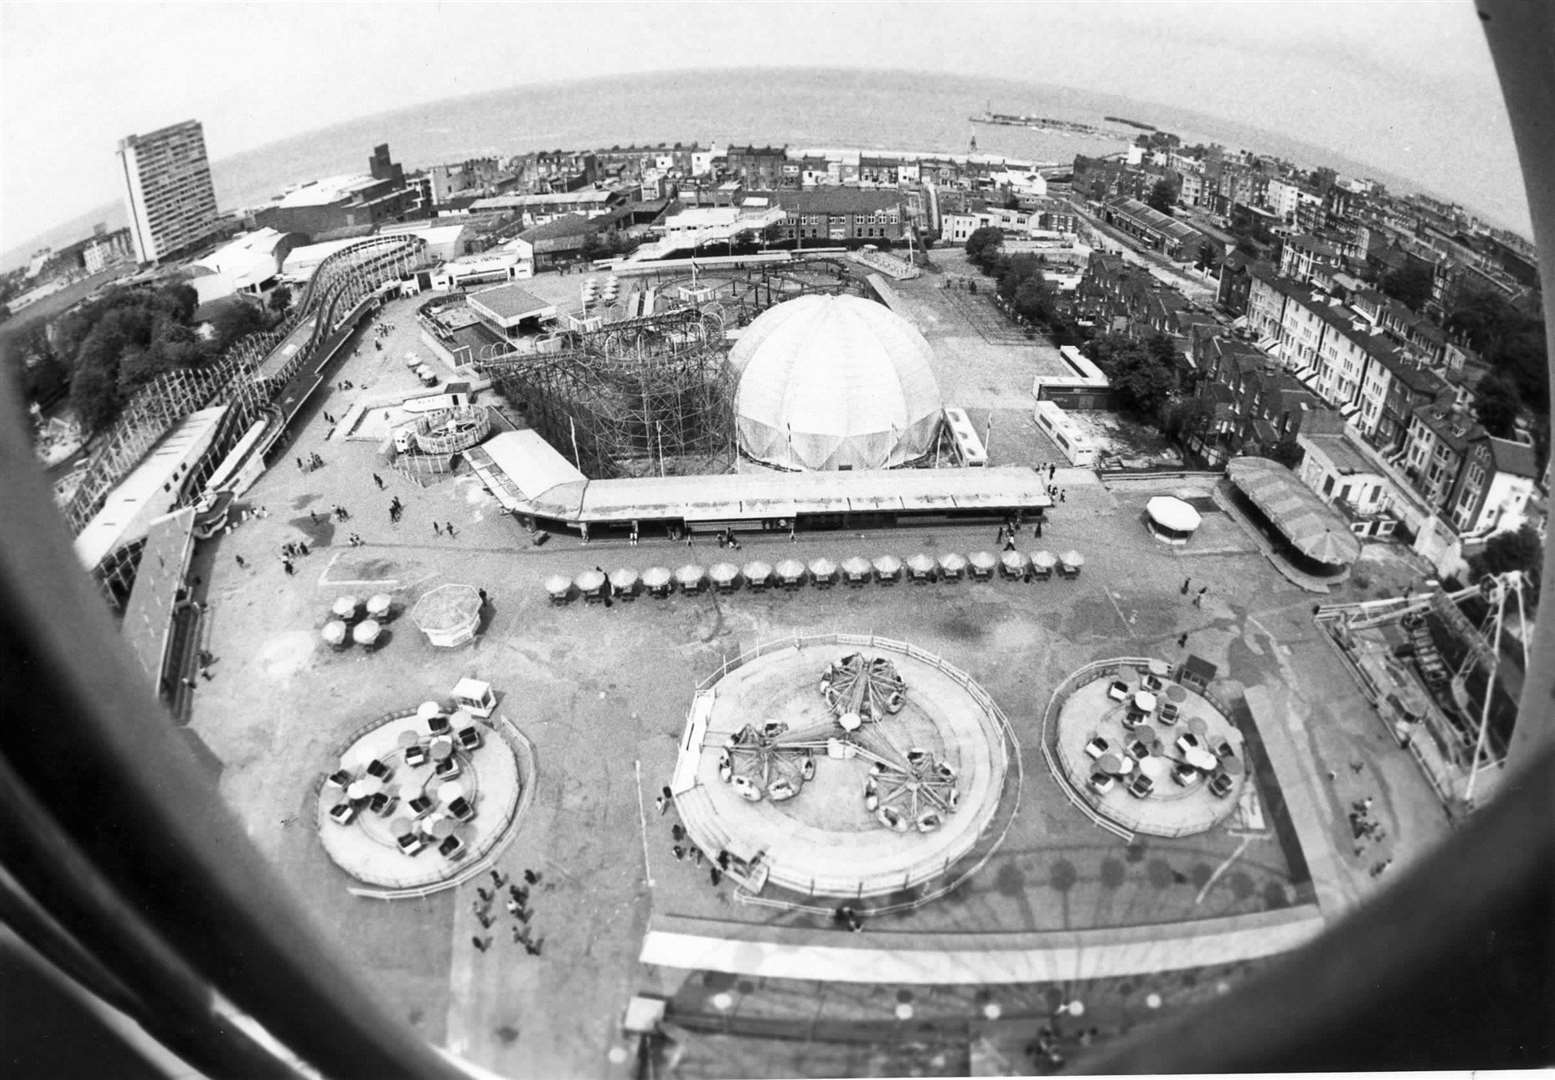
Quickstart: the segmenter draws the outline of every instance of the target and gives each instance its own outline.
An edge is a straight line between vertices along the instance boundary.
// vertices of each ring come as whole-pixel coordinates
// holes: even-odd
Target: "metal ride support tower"
[[[1451,681],[1452,696],[1465,717],[1472,715],[1473,703],[1468,681],[1483,669],[1484,681],[1480,696],[1478,725],[1464,800],[1472,807],[1477,782],[1486,758],[1486,745],[1492,704],[1498,679],[1504,630],[1509,600],[1515,600],[1518,618],[1525,632],[1518,636],[1524,672],[1528,669],[1529,660],[1526,630],[1527,624],[1521,572],[1510,571],[1481,578],[1478,590],[1489,607],[1479,631],[1462,635],[1470,645]]]

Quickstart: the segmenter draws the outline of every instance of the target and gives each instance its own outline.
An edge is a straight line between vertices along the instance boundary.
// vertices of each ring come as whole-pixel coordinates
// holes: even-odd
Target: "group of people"
[[[493,887],[489,889],[478,885],[476,898],[472,903],[473,913],[483,932],[491,931],[496,921],[491,912],[492,905],[505,888],[506,892],[504,908],[512,921],[508,928],[514,945],[523,945],[529,956],[542,955],[544,938],[534,939],[530,923],[533,913],[530,907],[531,889],[539,885],[542,874],[531,869],[523,870],[523,885],[511,882],[506,875],[493,868],[489,872]],[[492,945],[493,935],[489,932],[472,935],[472,943],[479,953],[485,953]]]
[[[689,836],[681,824],[675,822],[671,827],[671,853],[679,863],[689,858],[695,867],[700,868],[707,858],[703,851]],[[710,860],[709,870],[710,882],[715,887],[719,885],[730,864],[731,858],[727,851],[720,851],[716,857]],[[672,789],[665,784],[654,801],[661,816],[674,804]]]
[[[1019,513],[1008,517],[1000,527],[996,537],[996,544],[1005,551],[1016,550],[1015,538],[1018,534],[1022,522]],[[1042,520],[1039,516],[1033,519],[1033,536],[1039,540],[1042,536]]]
[[[1202,606],[1203,599],[1209,590],[1209,585],[1204,585],[1198,589],[1193,596],[1192,605],[1197,608]],[[1181,595],[1188,595],[1191,588],[1191,577],[1186,577],[1180,589]]]
[[[860,932],[863,927],[863,920],[852,904],[843,904],[836,909],[833,914],[833,921],[838,924],[844,926],[851,932]]]
[[[324,461],[318,453],[314,452],[306,458],[300,456],[295,459],[300,472],[307,473],[324,466]]]

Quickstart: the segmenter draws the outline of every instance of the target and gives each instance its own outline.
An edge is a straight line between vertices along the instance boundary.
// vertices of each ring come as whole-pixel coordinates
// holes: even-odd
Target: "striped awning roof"
[[[1303,555],[1318,562],[1335,566],[1348,566],[1360,556],[1360,545],[1342,517],[1324,502],[1288,469],[1273,460],[1259,457],[1241,457],[1230,460],[1227,467],[1227,476],[1292,544]]]

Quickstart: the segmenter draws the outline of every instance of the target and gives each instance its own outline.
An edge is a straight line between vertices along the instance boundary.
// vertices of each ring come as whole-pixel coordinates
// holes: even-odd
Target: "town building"
[[[132,242],[137,260],[142,264],[155,263],[204,243],[217,229],[217,207],[201,123],[192,119],[142,135],[130,135],[119,141],[118,150]]]
[[[416,189],[406,184],[402,166],[391,161],[387,144],[376,147],[369,161],[370,173],[349,175],[316,180],[288,191],[273,203],[259,210],[255,216],[258,225],[301,235],[312,241],[331,238],[347,230],[365,231],[381,224],[406,220],[417,200]]]
[[[1386,466],[1369,446],[1345,432],[1302,434],[1296,440],[1304,453],[1297,474],[1325,502],[1339,510],[1349,523],[1352,532],[1363,537],[1385,538],[1393,535],[1399,519],[1391,512],[1393,485]]]
[[[1190,261],[1197,257],[1202,246],[1206,243],[1218,248],[1214,241],[1195,228],[1158,211],[1136,198],[1120,198],[1103,205],[1101,214],[1105,221],[1138,240],[1144,245],[1165,255],[1175,261]]]
[[[1418,492],[1460,535],[1473,537],[1516,527],[1523,521],[1536,479],[1536,461],[1532,445],[1491,437],[1460,404],[1444,402],[1417,407],[1408,430],[1403,469]]]
[[[280,271],[291,251],[299,245],[300,237],[265,228],[236,238],[190,264],[188,268],[193,275],[188,282],[196,289],[200,305],[240,293],[252,296],[261,296],[278,284]]]
[[[126,227],[112,232],[104,231],[93,236],[83,247],[81,253],[82,267],[90,274],[95,274],[126,259],[134,257],[134,247],[130,229]]]
[[[487,328],[509,341],[538,333],[543,323],[555,319],[558,309],[555,305],[537,297],[515,284],[504,284],[470,294],[467,299],[468,307]]]
[[[838,186],[817,188],[810,190],[781,190],[765,193],[770,205],[781,208],[786,215],[785,220],[774,226],[780,240],[837,242],[860,241],[898,243],[904,236],[904,198],[900,191],[892,189],[864,189]]]

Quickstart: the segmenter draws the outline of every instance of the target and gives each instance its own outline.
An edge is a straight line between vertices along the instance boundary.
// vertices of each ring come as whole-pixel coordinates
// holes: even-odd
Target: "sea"
[[[260,206],[290,186],[333,174],[364,172],[374,145],[388,143],[395,161],[410,167],[548,149],[578,149],[664,142],[840,147],[964,153],[975,137],[977,150],[1048,164],[1068,164],[1078,152],[1089,155],[1120,151],[1137,131],[1104,121],[1105,116],[1125,117],[1178,134],[1187,144],[1216,142],[1279,156],[1306,167],[1327,164],[1345,175],[1374,177],[1397,191],[1427,190],[1416,181],[1272,131],[1199,112],[1135,101],[1111,93],[1010,80],[894,71],[760,68],[641,74],[523,86],[453,98],[360,118],[298,135],[212,162],[213,185],[223,211]],[[127,221],[122,203],[103,205],[0,255],[0,264],[11,267],[42,245],[59,247],[87,235],[98,221],[116,229]],[[1096,138],[1045,130],[972,123],[989,109],[1104,126],[1130,135]],[[1527,213],[1518,176],[1492,186],[1480,185],[1480,203],[1492,217],[1525,229]]]

